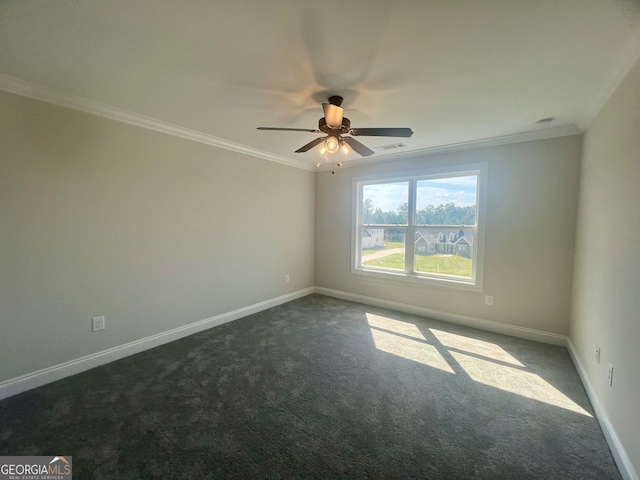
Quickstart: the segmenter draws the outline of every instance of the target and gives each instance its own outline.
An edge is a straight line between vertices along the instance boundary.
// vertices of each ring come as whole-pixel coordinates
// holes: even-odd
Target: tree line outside
[[[438,206],[428,205],[422,209],[416,211],[415,222],[418,225],[474,225],[476,216],[476,205],[460,207],[456,206],[452,201]],[[408,218],[408,203],[404,203],[399,206],[396,211],[383,211],[378,207],[374,207],[372,199],[365,199],[363,204],[362,217],[362,224],[400,225],[407,224]]]
[[[452,201],[438,206],[428,205],[422,209],[416,211],[415,221],[416,225],[474,225],[476,216],[476,206],[457,207]],[[408,203],[403,203],[399,205],[396,211],[382,211],[379,207],[375,207],[371,199],[365,199],[363,203],[362,218],[362,224],[400,225],[407,224],[408,218]],[[404,242],[404,238],[405,232],[404,228],[385,228],[384,237],[385,243],[392,242]]]
[[[428,205],[424,208],[416,211],[415,225],[474,225],[476,217],[476,206],[457,207],[452,201],[438,206]],[[415,255],[416,271],[451,274],[467,277],[471,276],[471,260],[457,255],[444,257],[440,256]],[[383,211],[379,208],[374,207],[372,199],[366,199],[363,204],[362,219],[362,224],[406,225],[408,220],[408,203],[400,204],[396,211]],[[404,253],[396,253],[391,255],[367,261],[366,265],[404,270]],[[384,232],[385,248],[404,247],[405,236],[406,232],[404,228],[385,227]],[[363,255],[372,253],[376,250],[363,251]],[[457,236],[464,236],[461,229]]]

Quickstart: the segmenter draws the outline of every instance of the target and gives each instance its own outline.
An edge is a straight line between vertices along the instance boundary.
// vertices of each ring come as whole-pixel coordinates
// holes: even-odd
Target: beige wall
[[[585,135],[580,189],[571,328],[570,336],[593,387],[638,473],[640,473],[640,360],[640,98],[640,64],[638,62],[589,127]],[[610,388],[606,382],[606,372],[609,361],[614,367],[614,385]],[[595,360],[595,346],[601,346],[601,361],[598,365]]]
[[[0,94],[0,382],[11,378],[311,286],[314,280],[314,173],[285,166],[2,92]],[[108,329],[97,333],[90,332],[90,318],[105,314]],[[288,272],[292,282],[283,283]]]
[[[2,92],[0,98],[0,377],[2,381],[314,285],[492,321],[570,336],[594,389],[634,465],[640,471],[640,377],[636,372],[640,359],[640,294],[640,187],[640,89],[640,67],[638,63],[581,139],[577,136],[452,153],[315,174]],[[489,170],[484,292],[475,292],[374,279],[350,273],[352,178],[424,167],[487,162]],[[90,317],[105,314],[108,328],[99,334],[90,332]],[[614,387],[605,385],[606,364],[615,365]],[[595,364],[594,349],[602,346],[602,362]],[[494,307],[484,305],[484,294],[495,296]],[[580,183],[577,231],[575,225],[579,177]],[[570,300],[572,268],[574,274],[572,305]],[[286,273],[292,275],[289,285],[282,280]]]
[[[572,263],[581,143],[581,136],[561,138],[459,152],[391,163],[383,163],[337,170],[335,175],[325,171],[316,176],[316,285],[328,288],[405,304],[564,335],[568,332]],[[477,292],[421,285],[405,282],[377,279],[350,273],[352,178],[366,175],[417,169],[423,167],[488,162],[488,198],[484,282],[484,292]],[[485,305],[485,294],[494,295],[494,307]]]

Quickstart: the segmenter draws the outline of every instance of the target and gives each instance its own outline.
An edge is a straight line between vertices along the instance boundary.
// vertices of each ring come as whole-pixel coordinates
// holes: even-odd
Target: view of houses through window
[[[474,278],[474,257],[477,253],[475,246],[477,237],[478,173],[463,172],[459,174],[424,176],[395,181],[362,182],[358,184],[358,197],[360,205],[357,269],[378,272],[401,273],[414,276],[458,279],[466,281]]]

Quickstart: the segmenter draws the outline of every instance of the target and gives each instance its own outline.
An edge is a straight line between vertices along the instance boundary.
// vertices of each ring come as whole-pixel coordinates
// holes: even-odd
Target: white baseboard
[[[569,338],[567,344],[567,348],[588,396],[614,458],[621,475],[624,480],[639,480],[638,475],[625,450],[622,443],[608,417],[608,416],[593,387],[571,339]]]
[[[450,313],[402,303],[365,296],[321,287],[315,287],[316,293],[343,299],[417,315],[442,321],[516,337],[564,347],[567,347],[567,337],[562,335],[485,320],[478,318]]]
[[[258,303],[132,342],[11,379],[0,383],[0,400],[99,366],[188,336],[314,293],[320,294],[417,315],[488,331],[560,346],[566,346],[584,386],[620,472],[624,480],[640,480],[588,377],[571,340],[565,336],[516,326],[502,324],[473,317],[454,314],[322,287],[310,287]]]
[[[556,334],[515,326],[507,325],[472,317],[454,314],[406,304],[320,287],[315,287],[316,293],[343,299],[417,315],[475,328],[554,345],[563,346],[567,348],[593,407],[617,466],[624,480],[640,480],[632,464],[591,383],[580,361],[574,346],[569,337]]]
[[[314,293],[314,287],[311,287],[284,295],[180,327],[158,334],[76,359],[5,381],[0,384],[0,399],[6,398],[96,367],[182,338],[202,331],[276,306],[296,299]]]

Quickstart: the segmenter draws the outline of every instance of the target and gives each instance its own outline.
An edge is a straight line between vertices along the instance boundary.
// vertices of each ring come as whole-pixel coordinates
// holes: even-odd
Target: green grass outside
[[[384,242],[384,246],[383,248],[373,249],[367,249],[362,251],[362,255],[364,256],[368,255],[382,251],[386,249],[397,248],[404,248],[405,246],[404,242],[392,242],[386,241]]]
[[[395,248],[405,248],[405,243],[403,242],[397,242],[385,241],[384,244],[385,244],[385,248],[390,248],[388,249]]]
[[[386,256],[381,258],[369,260],[365,260],[365,265],[372,266],[390,268],[404,270],[404,254],[399,253]]]
[[[466,258],[457,256],[428,256],[416,255],[416,271],[421,272],[440,273],[467,277],[471,277],[472,261]],[[366,261],[366,266],[372,266],[404,270],[404,254],[393,254],[380,258]]]

